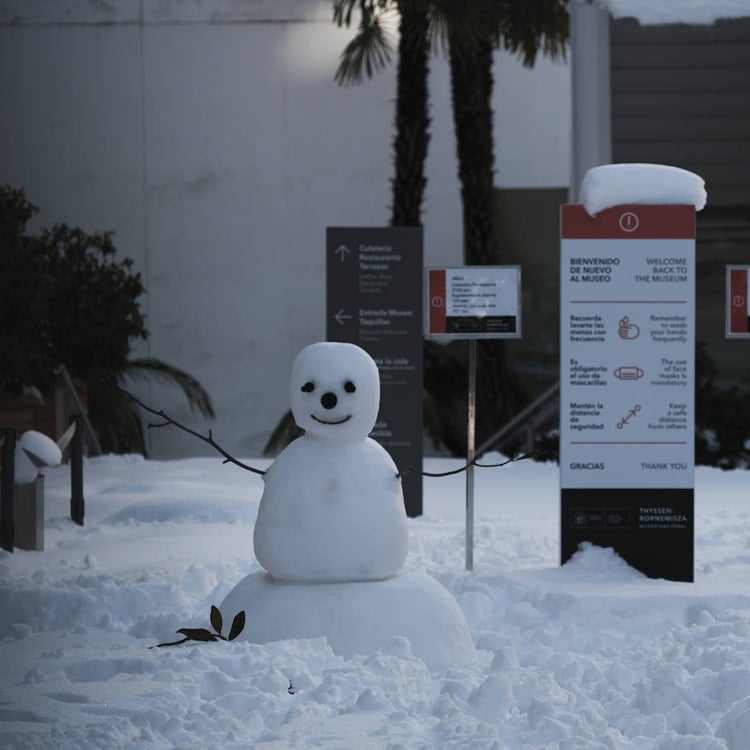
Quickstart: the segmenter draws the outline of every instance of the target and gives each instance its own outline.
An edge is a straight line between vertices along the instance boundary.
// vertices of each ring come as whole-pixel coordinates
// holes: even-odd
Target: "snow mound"
[[[631,566],[611,548],[604,548],[596,546],[589,542],[582,542],[577,552],[559,569],[563,576],[592,581],[598,581],[635,582],[647,580],[645,575]]]
[[[175,497],[176,498],[145,500],[132,503],[109,516],[101,522],[112,525],[124,524],[169,523],[252,523],[255,514],[254,509],[241,499],[231,503],[224,503],[217,507],[209,500]]]
[[[677,167],[655,164],[626,163],[599,166],[588,170],[582,182],[579,199],[589,215],[593,216],[603,210],[617,205],[640,204],[673,205],[671,204],[693,205],[700,211],[705,205],[707,197],[704,180],[692,172]]]
[[[334,653],[350,658],[388,648],[393,649],[395,644],[410,645],[413,655],[423,660],[430,670],[439,671],[452,666],[476,662],[477,656],[467,622],[455,599],[436,579],[420,571],[409,571],[381,581],[338,583],[304,583],[281,581],[263,573],[253,573],[245,577],[226,597],[219,608],[226,622],[243,609],[248,615],[245,628],[237,640],[265,643],[288,639],[305,639],[325,637]]]
[[[750,697],[737,700],[723,717],[720,722],[715,735],[724,739],[729,750],[742,750],[747,747],[748,737],[750,737]]]

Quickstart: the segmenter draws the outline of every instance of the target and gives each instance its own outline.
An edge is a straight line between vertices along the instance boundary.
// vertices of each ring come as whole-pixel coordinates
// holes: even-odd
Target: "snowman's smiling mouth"
[[[351,415],[348,415],[338,420],[324,420],[317,417],[313,414],[310,414],[311,418],[317,422],[321,424],[328,425],[339,425],[344,423],[348,421],[351,417]]]

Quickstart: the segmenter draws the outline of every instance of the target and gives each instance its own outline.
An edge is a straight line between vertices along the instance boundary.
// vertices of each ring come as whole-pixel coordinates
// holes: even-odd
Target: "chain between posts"
[[[468,470],[469,466],[474,466],[480,468],[494,468],[506,466],[506,465],[526,459],[534,458],[535,454],[530,453],[508,459],[502,462],[493,464],[484,464],[480,463],[475,459],[456,469],[450,471],[437,473],[426,472],[418,470],[411,466],[397,473],[397,477],[401,478],[410,473],[414,473],[423,476],[437,478],[449,476],[461,473]]]
[[[168,415],[162,410],[153,409],[124,389],[119,389],[121,393],[148,412],[165,420],[159,423],[148,423],[148,428],[156,428],[166,426],[170,424],[199,439],[208,444],[225,457],[225,463],[232,463],[244,469],[263,476],[266,472],[247,465],[234,458],[215,441],[210,430],[206,437],[180,423]],[[413,473],[428,477],[444,477],[464,472],[471,466],[482,468],[490,468],[501,467],[505,465],[529,458],[533,458],[534,454],[525,454],[494,464],[483,464],[474,459],[458,469],[439,473],[423,472],[411,466],[396,473],[397,478],[401,479],[408,474]]]

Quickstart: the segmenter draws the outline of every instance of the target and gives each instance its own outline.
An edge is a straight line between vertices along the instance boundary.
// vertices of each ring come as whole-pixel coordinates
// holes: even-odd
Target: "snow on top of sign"
[[[676,23],[699,24],[713,24],[717,19],[744,17],[750,17],[750,3],[746,0],[675,0],[599,0],[610,12],[614,18],[635,17],[642,24],[672,24]]]
[[[626,163],[600,166],[588,170],[583,180],[579,198],[585,209],[591,216],[611,206],[630,204],[693,204],[698,211],[705,206],[707,196],[703,179],[691,172],[677,167],[655,164]]]

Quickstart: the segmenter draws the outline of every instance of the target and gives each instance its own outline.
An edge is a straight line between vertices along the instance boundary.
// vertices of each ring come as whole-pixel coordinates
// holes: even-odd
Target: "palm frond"
[[[569,35],[569,19],[568,0],[473,0],[469,3],[464,0],[433,0],[430,7],[431,37],[436,50],[447,54],[451,39],[460,43],[463,54],[470,54],[487,41],[516,55],[525,67],[533,67],[539,52],[552,59],[561,58],[565,60]]]
[[[533,67],[537,55],[540,51],[550,59],[565,59],[569,37],[569,17],[568,0],[535,0],[531,3],[509,3],[507,13],[497,28],[497,43],[518,56],[525,67]]]
[[[344,26],[349,27],[351,24],[352,14],[357,7],[362,17],[368,14],[374,14],[377,9],[383,10],[391,3],[396,2],[396,0],[333,0],[333,20],[339,27]],[[424,3],[427,0],[419,0]],[[410,0],[413,2],[417,0]]]
[[[345,47],[339,59],[339,65],[335,75],[336,82],[340,85],[351,85],[360,83],[365,75],[369,79],[377,72],[381,71],[390,63],[393,44],[382,22],[383,16],[388,11],[384,8],[378,11],[366,12],[362,14],[356,35]]]
[[[88,417],[96,432],[98,441],[104,453],[135,453],[146,454],[145,438],[140,417],[133,408],[132,402],[124,396],[110,381],[97,380],[88,382]]]
[[[473,0],[469,3],[464,0],[432,0],[429,6],[428,13],[430,24],[430,35],[433,42],[434,51],[448,55],[451,38],[460,39],[462,47],[467,51],[484,42],[493,35],[501,17],[503,4],[493,0]]]
[[[303,434],[303,430],[298,427],[290,410],[283,416],[273,431],[266,444],[263,450],[263,456],[274,456],[281,452],[288,444]]]
[[[186,372],[155,358],[144,358],[129,361],[121,372],[121,376],[136,382],[147,380],[156,381],[171,387],[175,387],[183,392],[192,410],[197,411],[206,418],[211,418],[215,416],[209,395],[197,380]]]

